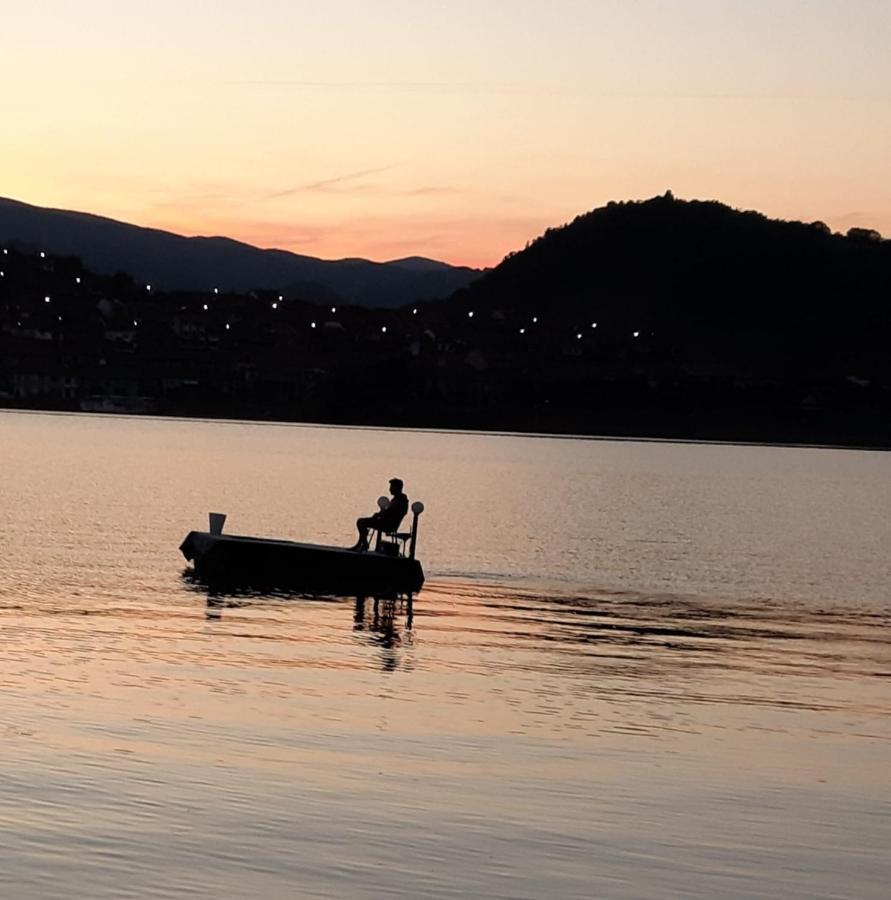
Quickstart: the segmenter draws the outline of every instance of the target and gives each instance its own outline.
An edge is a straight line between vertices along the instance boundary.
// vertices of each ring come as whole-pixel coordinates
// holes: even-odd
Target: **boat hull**
[[[255,587],[288,588],[305,592],[359,596],[377,596],[419,592],[425,579],[419,561],[377,552],[358,552],[336,547],[271,539],[193,531],[188,534],[180,548],[185,558],[193,563],[196,576],[212,587]]]

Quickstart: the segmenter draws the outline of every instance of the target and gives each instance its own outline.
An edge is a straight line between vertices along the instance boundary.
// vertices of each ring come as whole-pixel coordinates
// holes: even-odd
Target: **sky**
[[[358,256],[383,260],[417,254],[474,266],[492,265],[548,228],[611,200],[640,199],[672,190],[678,197],[712,199],[782,218],[825,221],[836,230],[869,226],[891,236],[891,0],[271,0],[155,0],[150,4],[103,0],[31,0],[4,6],[0,20],[0,195],[43,206],[80,210],[186,234],[221,235],[327,258]]]

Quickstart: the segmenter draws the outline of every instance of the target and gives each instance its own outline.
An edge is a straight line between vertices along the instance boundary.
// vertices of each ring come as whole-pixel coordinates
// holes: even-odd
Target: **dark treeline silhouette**
[[[159,294],[122,276],[102,278],[83,271],[78,260],[42,258],[8,249],[0,292],[0,403],[23,406],[141,410],[161,413],[349,423],[644,436],[891,446],[891,243],[865,228],[839,236],[820,223],[780,222],[712,202],[684,202],[667,195],[646,202],[610,204],[546,234],[449,299],[388,310],[330,306],[296,294],[191,292]]]
[[[486,308],[510,305],[511,312],[555,316],[582,326],[596,320],[604,327],[656,333],[656,344],[692,359],[733,360],[734,365],[758,369],[766,364],[765,352],[779,362],[815,367],[820,374],[841,363],[842,367],[886,364],[881,338],[891,322],[891,242],[881,241],[877,233],[853,228],[847,237],[832,234],[824,224],[774,221],[754,212],[738,212],[716,202],[682,202],[669,195],[640,203],[615,203],[580,217],[564,228],[553,229],[460,294],[461,302]]]

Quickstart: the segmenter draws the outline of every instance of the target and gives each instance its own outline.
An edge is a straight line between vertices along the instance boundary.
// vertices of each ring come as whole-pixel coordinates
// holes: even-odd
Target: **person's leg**
[[[362,517],[357,520],[356,524],[358,533],[358,541],[354,549],[364,550],[368,549],[368,530],[373,527],[375,520],[371,517]]]

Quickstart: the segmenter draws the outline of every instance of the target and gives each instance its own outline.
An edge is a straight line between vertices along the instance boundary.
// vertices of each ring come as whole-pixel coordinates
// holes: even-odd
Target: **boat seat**
[[[424,510],[424,504],[418,500],[410,506],[413,517],[411,530],[402,532],[395,529],[388,531],[378,528],[375,550],[407,559],[415,559],[415,544],[417,537],[418,518]]]
[[[412,536],[411,532],[386,531],[378,529],[378,538],[375,549],[381,551],[404,557],[407,556],[408,546]],[[393,547],[398,548],[395,554],[384,546],[389,544]]]

